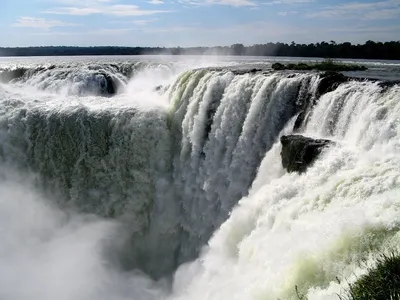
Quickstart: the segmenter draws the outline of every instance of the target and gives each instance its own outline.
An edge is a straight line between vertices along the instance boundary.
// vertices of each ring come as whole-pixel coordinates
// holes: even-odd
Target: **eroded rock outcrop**
[[[322,95],[335,90],[339,85],[343,83],[347,82],[352,79],[351,78],[346,76],[341,73],[333,72],[326,72],[320,75],[321,79],[317,89],[318,96],[322,96]]]
[[[333,144],[333,142],[329,140],[319,139],[314,139],[300,135],[285,135],[287,136],[282,136],[280,140],[282,145],[281,158],[283,167],[289,172],[297,172],[301,173],[306,171],[309,166],[315,161],[323,149]]]

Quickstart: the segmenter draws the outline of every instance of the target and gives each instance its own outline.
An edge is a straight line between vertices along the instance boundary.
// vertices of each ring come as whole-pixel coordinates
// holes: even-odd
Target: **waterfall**
[[[27,185],[21,190],[35,191],[21,205],[27,205],[27,212],[43,210],[41,218],[49,218],[49,222],[34,228],[33,236],[55,239],[65,226],[69,238],[74,239],[75,230],[91,231],[94,235],[82,235],[94,244],[82,252],[87,260],[88,250],[103,249],[84,270],[89,277],[98,261],[105,260],[116,265],[111,274],[99,267],[106,286],[118,278],[119,288],[127,293],[114,299],[128,299],[132,289],[124,286],[142,281],[149,288],[137,299],[157,299],[161,297],[176,299],[296,299],[296,289],[310,299],[331,299],[366,269],[357,263],[363,259],[373,265],[376,253],[391,248],[398,240],[398,197],[400,185],[399,131],[400,122],[399,85],[370,80],[348,79],[326,86],[325,73],[236,72],[228,68],[177,71],[164,64],[124,64],[58,65],[4,68],[0,73],[0,177],[3,183],[0,187],[0,213],[16,214],[18,206],[9,206],[7,186]],[[296,134],[335,141],[304,174],[290,173],[282,168],[280,137],[285,134]],[[170,295],[141,273],[131,274],[132,270],[140,270],[155,279],[168,278],[174,283]],[[70,296],[80,299],[101,297],[91,281],[86,286]],[[3,225],[15,227],[17,223],[11,221]],[[23,200],[23,193],[18,192],[15,197]],[[51,208],[40,208],[51,201]],[[11,290],[6,296],[14,300]],[[31,226],[28,220],[20,226]]]

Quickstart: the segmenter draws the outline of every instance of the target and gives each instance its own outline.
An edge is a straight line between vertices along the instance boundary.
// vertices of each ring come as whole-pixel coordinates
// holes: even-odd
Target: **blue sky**
[[[103,45],[148,46],[196,46],[229,45],[237,42],[246,44],[250,44],[282,41],[287,42],[307,43],[334,40],[338,42],[349,41],[355,43],[362,43],[369,39],[379,41],[400,40],[400,0],[384,0],[380,1],[362,0],[357,1],[335,0],[160,0],[1,0],[0,17],[0,46],[72,45],[76,46]]]

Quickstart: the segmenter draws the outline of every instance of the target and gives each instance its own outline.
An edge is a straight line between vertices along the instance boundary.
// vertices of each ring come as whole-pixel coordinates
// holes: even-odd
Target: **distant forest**
[[[385,43],[380,42],[368,41],[364,44],[353,45],[349,42],[341,43],[332,41],[313,44],[298,44],[294,42],[289,44],[283,43],[275,43],[259,44],[248,46],[241,44],[236,44],[229,46],[206,47],[174,48],[152,47],[113,47],[109,46],[101,47],[78,47],[58,46],[7,48],[0,48],[0,56],[72,56],[95,55],[156,55],[160,54],[183,55],[246,55],[250,56],[309,57],[332,58],[374,59],[400,60],[400,41],[385,42]]]

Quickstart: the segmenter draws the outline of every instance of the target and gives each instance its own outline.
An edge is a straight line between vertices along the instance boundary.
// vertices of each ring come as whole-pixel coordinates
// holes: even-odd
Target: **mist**
[[[5,170],[3,165],[0,183],[0,258],[0,299],[65,300],[116,299],[120,300],[127,299],[162,299],[166,285],[162,283],[156,283],[149,279],[145,275],[135,271],[129,272],[122,271],[117,262],[118,245],[123,244],[125,229],[118,221],[105,220],[95,216],[62,209],[55,204],[57,199],[46,198],[33,186],[32,179],[28,176]]]

